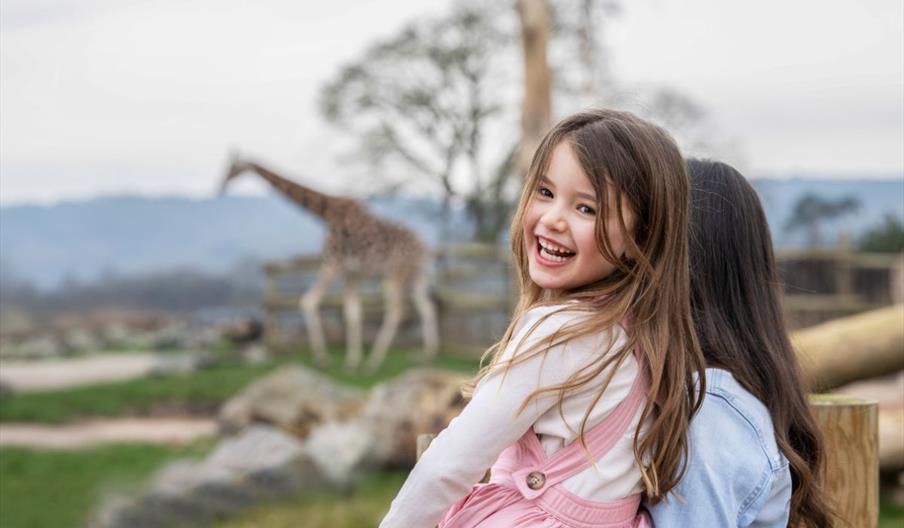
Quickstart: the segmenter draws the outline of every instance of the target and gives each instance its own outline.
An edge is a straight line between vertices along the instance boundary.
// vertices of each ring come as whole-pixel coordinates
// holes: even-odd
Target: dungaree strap
[[[644,399],[648,386],[648,377],[645,364],[640,354],[636,353],[638,365],[638,373],[628,394],[605,419],[585,434],[585,438],[590,458],[578,439],[547,458],[538,438],[532,429],[525,434],[526,448],[534,451],[538,465],[520,469],[512,473],[512,481],[524,497],[529,500],[540,496],[549,488],[584,470],[587,466],[594,463],[607,453],[626,432]]]

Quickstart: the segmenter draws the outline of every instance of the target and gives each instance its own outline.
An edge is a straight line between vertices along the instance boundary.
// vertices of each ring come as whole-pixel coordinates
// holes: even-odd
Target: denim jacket
[[[656,528],[680,528],[787,527],[792,486],[788,461],[777,448],[771,418],[765,406],[738,383],[729,372],[721,369],[706,369],[706,393],[703,404],[692,421],[689,433],[689,460],[686,474],[664,501],[647,507]]]

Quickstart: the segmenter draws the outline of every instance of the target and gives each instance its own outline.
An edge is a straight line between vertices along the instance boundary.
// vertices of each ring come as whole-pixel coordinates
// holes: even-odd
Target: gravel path
[[[159,355],[151,353],[125,353],[97,355],[81,358],[75,358],[33,361],[0,361],[0,382],[9,386],[15,391],[22,392],[48,390],[104,382],[127,380],[148,375],[160,361]]]
[[[58,426],[27,424],[0,424],[0,446],[20,446],[34,448],[65,449],[75,449],[93,446],[98,444],[116,442],[134,442],[177,445],[187,443],[200,437],[216,435],[217,431],[217,421],[212,419],[176,418],[125,418],[110,420],[94,420]]]

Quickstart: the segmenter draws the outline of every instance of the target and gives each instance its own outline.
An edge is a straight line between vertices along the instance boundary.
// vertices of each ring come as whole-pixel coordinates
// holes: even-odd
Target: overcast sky
[[[356,57],[373,39],[388,36],[412,18],[442,14],[452,3],[409,0],[303,2],[283,0],[159,0],[0,0],[0,204],[41,203],[119,193],[209,195],[219,180],[229,147],[238,147],[291,172],[329,176],[324,185],[338,190],[348,169],[336,162],[338,134],[323,123],[316,110],[317,89],[344,63]],[[604,41],[609,45],[612,73],[624,82],[668,84],[688,93],[706,107],[714,130],[737,145],[737,161],[750,176],[801,174],[841,175],[867,173],[899,178],[904,172],[904,2],[898,0],[762,0],[755,2],[714,0],[625,0],[621,15],[604,25]],[[262,190],[259,182],[245,182],[238,192]]]

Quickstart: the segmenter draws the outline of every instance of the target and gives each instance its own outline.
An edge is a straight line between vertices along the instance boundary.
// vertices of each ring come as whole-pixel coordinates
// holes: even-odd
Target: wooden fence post
[[[879,496],[878,415],[878,402],[837,395],[813,395],[810,399],[811,407],[824,435],[826,459],[825,484],[829,499],[846,526],[853,528],[875,528],[878,522]]]
[[[419,460],[421,456],[428,447],[436,435],[427,433],[417,435],[417,448],[416,459]]]

